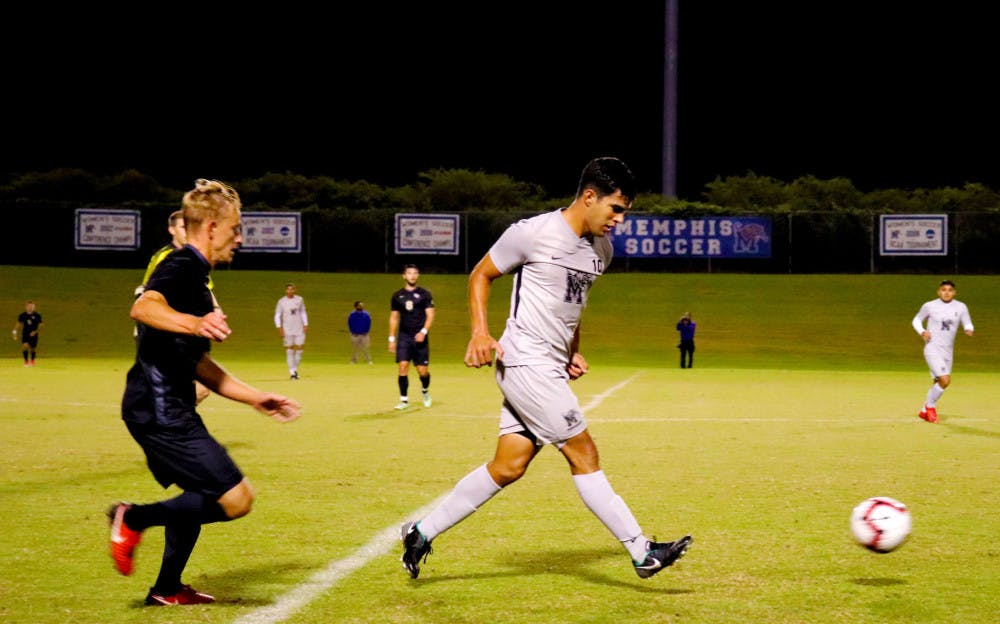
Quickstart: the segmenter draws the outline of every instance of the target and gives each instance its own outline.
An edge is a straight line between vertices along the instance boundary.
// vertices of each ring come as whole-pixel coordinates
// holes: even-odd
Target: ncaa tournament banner
[[[639,215],[626,215],[624,222],[616,226],[612,234],[612,240],[615,257],[660,258],[667,257],[704,258],[770,258],[772,236],[771,219],[767,217],[721,217],[669,218]]]
[[[140,246],[140,211],[126,210],[76,209],[75,214],[75,248],[79,250],[137,250]]]
[[[947,255],[947,239],[948,227],[946,214],[938,215],[880,215],[880,255],[886,256],[897,255]]]
[[[243,243],[240,252],[301,253],[301,214],[296,212],[243,212],[242,218]]]
[[[396,213],[395,218],[395,254],[424,254],[455,255],[459,254],[459,215],[451,214],[412,214]]]

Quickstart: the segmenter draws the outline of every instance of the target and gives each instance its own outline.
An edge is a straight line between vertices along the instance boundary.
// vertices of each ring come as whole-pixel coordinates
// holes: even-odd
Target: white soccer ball
[[[850,525],[854,538],[858,543],[875,552],[888,553],[900,546],[907,538],[911,530],[911,516],[905,504],[892,498],[881,496],[866,499],[855,507],[851,515]]]

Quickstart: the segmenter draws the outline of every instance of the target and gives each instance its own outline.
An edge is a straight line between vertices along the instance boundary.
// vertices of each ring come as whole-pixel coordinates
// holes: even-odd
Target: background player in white
[[[966,335],[973,336],[974,328],[966,305],[955,299],[956,291],[954,282],[946,279],[941,281],[937,293],[939,298],[923,304],[912,322],[913,329],[925,340],[924,355],[934,382],[928,391],[923,409],[919,413],[919,417],[931,423],[938,422],[936,403],[950,384],[954,344],[959,325],[963,328]]]
[[[299,379],[298,368],[302,357],[306,335],[308,328],[308,318],[303,298],[296,294],[296,286],[292,283],[287,283],[285,289],[285,296],[279,299],[275,310],[274,321],[280,337],[282,337],[286,355],[286,360],[291,380]]]
[[[504,398],[500,419],[500,432],[494,458],[465,476],[439,506],[420,521],[402,525],[403,563],[412,578],[418,578],[420,561],[429,554],[432,540],[471,514],[503,488],[519,479],[544,445],[553,444],[567,459],[575,486],[586,505],[627,549],[638,577],[649,578],[681,557],[690,543],[690,535],[673,542],[656,543],[647,539],[626,503],[616,494],[600,467],[598,452],[578,403],[567,382],[588,372],[588,364],[579,352],[580,320],[592,282],[604,272],[614,252],[606,236],[623,219],[635,196],[635,183],[630,169],[617,158],[598,158],[587,164],[582,173],[575,198],[569,207],[521,221],[509,227],[476,266],[469,278],[469,299],[472,334],[464,360],[468,367],[490,366],[496,353],[496,378]],[[505,273],[515,273],[509,318],[499,342],[490,335],[487,320],[487,305],[492,282]]]

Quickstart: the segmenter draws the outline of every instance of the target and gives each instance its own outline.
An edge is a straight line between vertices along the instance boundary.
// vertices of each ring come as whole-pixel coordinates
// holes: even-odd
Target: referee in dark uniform
[[[176,483],[184,492],[172,499],[145,505],[119,503],[111,507],[111,553],[118,572],[132,574],[135,551],[146,528],[164,525],[165,543],[159,576],[146,597],[146,604],[167,606],[211,603],[215,599],[182,583],[181,576],[204,524],[234,519],[248,514],[251,508],[254,490],[224,448],[210,435],[196,410],[195,379],[223,397],[248,404],[283,423],[299,416],[299,404],[285,397],[257,390],[229,374],[209,356],[210,341],[223,342],[231,333],[224,314],[214,309],[212,294],[208,286],[210,269],[219,264],[228,264],[241,241],[239,197],[232,188],[218,181],[198,180],[195,189],[184,195],[183,204],[188,237],[187,245],[167,256],[155,270],[141,295],[132,306],[131,317],[139,323],[136,362],[129,372],[122,402],[122,417],[128,429],[145,454],[151,473],[164,488]]]
[[[428,334],[434,320],[434,306],[431,293],[417,284],[419,277],[419,270],[415,264],[409,264],[404,267],[403,278],[406,285],[392,295],[388,337],[390,352],[394,352],[398,368],[398,384],[400,395],[400,401],[394,408],[398,410],[404,410],[408,408],[409,365],[411,361],[415,364],[422,387],[423,403],[424,407],[431,407],[432,400],[429,390],[430,381],[429,364],[429,345]]]

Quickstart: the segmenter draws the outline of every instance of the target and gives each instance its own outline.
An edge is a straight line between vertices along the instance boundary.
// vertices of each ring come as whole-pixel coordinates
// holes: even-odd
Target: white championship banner
[[[242,212],[242,221],[243,243],[240,252],[301,253],[301,214],[296,212]]]
[[[75,214],[75,248],[79,250],[119,250],[132,251],[140,248],[140,212],[131,210],[91,209],[76,209]]]
[[[426,254],[455,255],[459,254],[459,215],[451,214],[406,214],[400,213],[395,215],[395,254]]]

